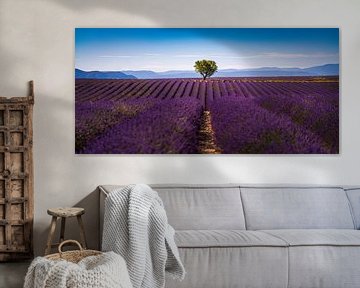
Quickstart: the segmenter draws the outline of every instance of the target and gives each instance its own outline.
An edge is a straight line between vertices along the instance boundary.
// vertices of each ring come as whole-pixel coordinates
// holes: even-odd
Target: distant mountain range
[[[339,64],[325,64],[327,65],[317,66],[306,68],[290,68],[268,67],[245,69],[226,69],[218,70],[212,77],[255,77],[288,76],[334,76],[339,75]],[[113,71],[83,71],[79,69],[75,69],[75,78],[78,79],[84,78],[101,79],[148,79],[171,78],[198,78],[201,76],[194,71],[180,70],[174,70],[162,72],[156,72],[149,70],[135,70]]]
[[[78,79],[136,79],[138,78],[132,75],[128,75],[120,71],[84,71],[79,69],[75,69],[75,78]]]

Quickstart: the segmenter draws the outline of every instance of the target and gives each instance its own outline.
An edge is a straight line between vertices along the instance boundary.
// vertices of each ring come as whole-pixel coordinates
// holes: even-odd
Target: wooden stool
[[[51,208],[47,210],[47,213],[52,216],[52,218],[45,253],[46,256],[51,252],[51,247],[56,247],[64,240],[65,226],[66,222],[66,218],[73,217],[77,217],[78,222],[80,230],[81,243],[84,249],[87,247],[85,235],[84,227],[81,216],[85,213],[84,208],[72,207],[74,208]],[[60,242],[58,243],[52,243],[53,238],[56,227],[58,217],[62,218],[61,219]]]

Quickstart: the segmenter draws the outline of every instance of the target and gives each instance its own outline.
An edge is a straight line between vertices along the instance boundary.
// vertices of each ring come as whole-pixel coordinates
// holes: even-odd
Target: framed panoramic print
[[[322,154],[339,154],[339,29],[333,28],[77,28],[75,32],[76,55],[75,66],[75,150],[77,154]]]

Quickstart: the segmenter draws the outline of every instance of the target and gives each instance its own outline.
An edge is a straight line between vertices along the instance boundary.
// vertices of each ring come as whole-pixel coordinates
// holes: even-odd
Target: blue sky
[[[237,69],[267,67],[298,67],[302,68],[326,64],[339,63],[339,30],[335,28],[75,28],[75,48],[76,52],[75,67],[87,71],[97,70],[102,71],[139,70],[167,71],[172,70],[193,70],[194,61],[201,59],[210,59],[217,62],[219,69]]]

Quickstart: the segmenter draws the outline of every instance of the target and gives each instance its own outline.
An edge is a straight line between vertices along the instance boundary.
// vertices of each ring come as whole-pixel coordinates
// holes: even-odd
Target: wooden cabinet
[[[33,83],[30,81],[30,95],[26,97],[11,97],[13,98],[0,97],[0,262],[28,258],[32,257],[33,253],[32,241],[33,213],[33,160],[32,156],[33,134],[33,129],[32,120],[34,99],[33,88]]]

